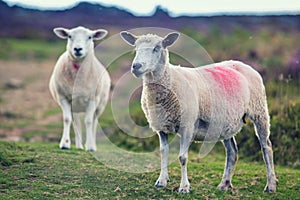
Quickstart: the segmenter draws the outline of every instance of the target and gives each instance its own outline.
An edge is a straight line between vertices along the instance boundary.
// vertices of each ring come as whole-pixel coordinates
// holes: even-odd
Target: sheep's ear
[[[120,35],[125,42],[126,42],[130,45],[135,46],[135,43],[138,37],[131,33],[126,31],[122,31],[121,33],[120,31]]]
[[[98,29],[94,31],[93,32],[93,39],[95,40],[99,40],[105,37],[108,33],[109,32],[103,29]]]
[[[56,35],[60,38],[65,39],[67,39],[69,35],[69,30],[64,28],[58,27],[59,28],[54,28],[53,30]]]
[[[162,44],[163,48],[165,48],[172,45],[178,38],[179,37],[179,33],[175,32],[171,33],[170,33],[163,39]]]

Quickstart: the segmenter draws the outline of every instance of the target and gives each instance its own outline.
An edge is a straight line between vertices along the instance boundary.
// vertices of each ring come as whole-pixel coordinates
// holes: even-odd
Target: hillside
[[[222,176],[224,161],[224,155],[218,154],[214,155],[210,155],[199,162],[196,154],[190,153],[190,160],[188,168],[188,172],[192,190],[190,194],[182,195],[178,194],[177,190],[180,180],[180,167],[178,162],[172,163],[169,167],[170,178],[171,180],[166,189],[156,189],[153,185],[159,174],[159,171],[140,174],[128,173],[111,169],[105,166],[95,159],[92,154],[74,149],[66,151],[58,149],[57,144],[51,143],[14,143],[0,142],[0,194],[2,200],[11,199],[52,199],[56,198],[63,199],[240,199],[244,198],[249,199],[296,199],[299,197],[300,179],[300,170],[297,170],[284,167],[276,166],[276,170],[279,181],[278,190],[276,194],[268,194],[262,192],[266,182],[265,167],[262,162],[256,163],[245,162],[241,160],[238,162],[233,179],[234,190],[226,192],[218,191],[216,188]]]
[[[191,17],[187,16],[171,17],[167,10],[157,7],[152,16],[148,16],[138,17],[124,10],[114,7],[106,7],[102,5],[83,2],[65,10],[53,11],[55,10],[48,10],[44,11],[25,8],[18,6],[9,7],[6,3],[0,0],[0,26],[4,27],[0,32],[0,37],[7,37],[30,38],[36,37],[47,38],[53,38],[52,29],[57,26],[74,27],[74,26],[83,25],[91,28],[104,27],[113,33],[117,31],[127,29],[139,27],[162,27],[179,30],[189,28],[203,32],[207,32],[212,26],[217,28],[223,32],[227,32],[237,28],[249,29],[253,30],[270,29],[274,31],[278,30],[291,31],[300,31],[300,15],[280,16],[209,16],[197,16]]]

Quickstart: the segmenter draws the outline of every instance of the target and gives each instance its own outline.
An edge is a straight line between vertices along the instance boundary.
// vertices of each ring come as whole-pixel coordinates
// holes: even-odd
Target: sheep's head
[[[71,29],[61,28],[60,27],[53,30],[56,35],[60,38],[68,40],[67,45],[67,50],[69,54],[73,59],[78,60],[82,59],[92,51],[93,51],[94,47],[94,40],[99,40],[103,38],[107,35],[107,31],[103,29],[94,30],[94,31],[88,29],[80,26],[80,27],[75,28]]]
[[[173,44],[179,37],[179,33],[174,32],[169,34],[163,38],[156,35],[151,34],[143,35],[138,37],[131,33],[123,30],[120,34],[124,41],[131,45],[136,47],[136,54],[132,64],[131,72],[137,77],[141,77],[146,74],[158,71],[164,65],[169,62],[168,57],[168,52],[167,47]]]

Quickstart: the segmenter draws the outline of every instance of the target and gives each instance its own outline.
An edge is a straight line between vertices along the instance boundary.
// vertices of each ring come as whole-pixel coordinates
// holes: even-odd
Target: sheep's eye
[[[93,38],[91,37],[90,35],[88,38],[89,40]]]
[[[153,49],[153,52],[158,52],[160,50],[160,46],[158,45],[154,47],[156,48]]]
[[[68,35],[68,38],[71,39],[73,37],[70,35]]]

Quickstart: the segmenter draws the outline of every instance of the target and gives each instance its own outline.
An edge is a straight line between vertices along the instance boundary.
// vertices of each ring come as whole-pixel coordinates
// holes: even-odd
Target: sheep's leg
[[[232,178],[236,162],[237,162],[238,156],[238,151],[235,139],[234,137],[231,138],[223,141],[224,146],[226,150],[226,162],[223,177],[221,182],[218,186],[218,189],[223,190],[227,190],[232,188],[231,180]]]
[[[188,152],[189,147],[192,140],[192,136],[187,133],[183,133],[185,134],[181,134],[180,147],[179,159],[181,166],[181,171],[182,175],[179,190],[180,193],[189,193],[190,189],[190,184],[188,180],[187,173]]]
[[[93,126],[93,139],[95,142],[96,143],[97,129],[98,123],[98,119],[100,115],[99,110],[98,112],[98,108],[95,112]],[[96,146],[96,144],[94,145]]]
[[[161,131],[157,134],[159,135],[160,143],[161,164],[161,170],[160,175],[158,179],[155,184],[155,186],[159,188],[164,187],[166,187],[168,180],[169,182],[168,169],[168,156],[169,150],[168,139],[168,135],[165,133]]]
[[[94,101],[90,101],[86,111],[85,123],[86,127],[86,150],[89,151],[96,151],[96,142],[94,138],[95,134],[94,133],[94,118],[96,109],[96,105]]]
[[[73,117],[73,127],[75,134],[75,142],[76,148],[81,149],[83,149],[82,142],[82,128],[81,124],[80,117],[78,114],[74,114]]]
[[[264,190],[266,192],[276,192],[276,189],[278,182],[276,178],[274,167],[273,156],[272,146],[271,142],[269,138],[270,133],[269,130],[269,118],[266,116],[255,116],[253,120],[255,127],[255,131],[258,138],[259,139],[263,155],[263,158],[265,162],[267,169],[267,182],[266,186]]]
[[[97,130],[98,120],[97,119],[99,118],[95,117],[94,116],[93,127],[93,140],[97,141],[96,140]]]
[[[60,143],[59,147],[62,149],[70,149],[71,145],[70,136],[70,127],[72,120],[71,106],[70,105],[67,101],[68,100],[62,99],[60,103],[62,111],[63,111],[63,121],[64,125],[63,130],[63,134]]]

